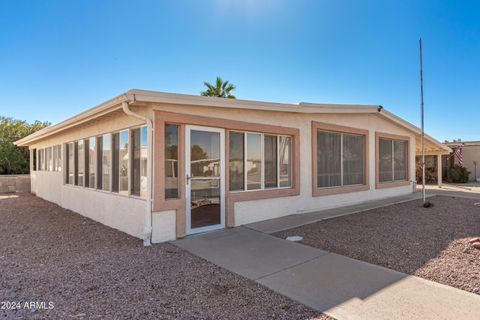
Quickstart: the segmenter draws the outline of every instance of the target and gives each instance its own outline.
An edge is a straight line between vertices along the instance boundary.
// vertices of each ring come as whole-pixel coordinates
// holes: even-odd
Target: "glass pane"
[[[341,134],[332,132],[318,131],[317,134],[317,187],[326,187],[341,186]]]
[[[236,132],[230,132],[229,137],[229,176],[229,190],[233,191],[236,190],[244,190],[244,133]]]
[[[102,138],[102,189],[108,191],[112,190],[110,185],[111,183],[112,162],[111,164],[111,143],[112,135],[110,134],[105,134]]]
[[[191,177],[220,177],[220,134],[216,132],[210,132],[191,130],[191,137]]]
[[[85,164],[84,141],[80,139],[77,143],[77,169],[78,167],[77,174],[77,185],[82,186],[84,186],[84,182]]]
[[[264,135],[264,154],[265,176],[265,188],[277,188],[277,136]]]
[[[165,126],[165,169],[165,198],[179,198],[178,187],[178,126],[176,125],[170,124]]]
[[[140,196],[142,197],[146,197],[147,193],[147,151],[148,153],[147,135],[148,131],[146,126],[145,126],[141,128],[141,139],[140,162]]]
[[[220,179],[194,179],[190,181],[191,185],[191,227],[194,228],[216,225],[221,223],[220,196]]]
[[[32,167],[33,171],[36,171],[37,169],[37,151],[36,149],[32,149],[31,151],[32,157]]]
[[[89,179],[88,185],[91,189],[96,187],[96,161],[97,157],[96,150],[96,139],[97,138],[93,137],[89,139],[89,141],[88,145],[89,149],[88,159],[89,169],[88,167]]]
[[[246,166],[247,172],[247,190],[260,189],[261,187],[261,173],[262,169],[261,156],[261,134],[247,133],[247,162]]]
[[[74,143],[70,143],[67,145],[68,149],[68,183],[70,184],[74,184],[75,161],[74,158]]]
[[[46,148],[47,156],[47,171],[53,171],[53,164],[52,149],[53,148],[50,147]]]
[[[292,185],[292,175],[291,171],[292,167],[292,156],[291,137],[280,136],[279,155],[280,153],[280,187],[288,187]]]
[[[119,140],[119,133],[116,133],[112,135],[112,162],[111,173],[112,177],[111,182],[111,188],[113,192],[118,192],[119,190],[119,169],[120,165],[119,160],[119,147],[120,149]]]
[[[407,142],[405,141],[394,141],[394,180],[396,181],[403,180],[407,180]]]
[[[132,155],[131,174],[132,178],[131,189],[131,194],[138,196],[140,195],[140,165],[141,139],[141,135],[140,128],[132,130]]]
[[[103,137],[97,137],[96,140],[97,149],[96,152],[97,157],[96,158],[96,186],[94,186],[98,189],[102,189],[102,182],[103,176],[102,167],[103,147]]]
[[[119,192],[127,194],[128,192],[128,174],[129,152],[129,134],[128,130],[120,131],[119,140]]]
[[[392,152],[392,140],[383,139],[379,139],[379,182],[389,182],[393,181]]]
[[[347,185],[364,184],[364,175],[365,163],[364,161],[365,157],[364,153],[365,147],[365,137],[361,135],[343,134],[343,185]]]

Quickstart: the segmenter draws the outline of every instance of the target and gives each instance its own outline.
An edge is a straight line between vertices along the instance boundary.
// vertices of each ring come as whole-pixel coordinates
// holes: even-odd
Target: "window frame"
[[[355,192],[370,190],[369,173],[369,130],[333,124],[314,121],[312,121],[311,139],[312,163],[312,196],[314,197]],[[364,136],[364,184],[345,185],[326,187],[318,187],[317,148],[317,131],[335,132],[333,133],[360,135]],[[341,181],[343,181],[343,144],[342,142],[341,157]]]
[[[411,178],[411,174],[410,170],[411,166],[411,158],[410,160],[411,153],[410,149],[411,145],[410,137],[408,136],[399,135],[381,132],[375,132],[375,157],[376,179],[376,189],[389,188],[394,187],[407,186],[412,183]],[[379,145],[380,139],[395,141],[401,141],[406,142],[406,180],[400,180],[394,181],[394,176],[395,178],[394,167],[392,173],[392,181],[388,181],[380,182],[380,168],[379,149]],[[394,155],[395,151],[392,144],[392,158]],[[391,162],[394,163],[394,157]]]

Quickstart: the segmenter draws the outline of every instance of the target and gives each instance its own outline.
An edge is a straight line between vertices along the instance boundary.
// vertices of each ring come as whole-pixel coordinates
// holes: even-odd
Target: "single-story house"
[[[452,149],[460,148],[462,156],[463,161],[462,166],[466,167],[469,172],[469,181],[475,182],[480,180],[480,141],[466,141],[462,142],[458,142],[444,143]],[[459,159],[452,154],[448,156],[448,162],[451,167],[455,164],[460,165]],[[446,175],[446,168],[444,171],[444,178]]]
[[[292,214],[298,214],[411,193],[415,190],[415,157],[420,151],[420,129],[377,105],[316,104],[310,103],[288,104],[207,97],[138,90],[132,90],[62,122],[39,131],[16,142],[17,146],[28,146],[31,151],[31,191],[38,196],[144,240],[145,244],[161,242],[216,229],[236,226]],[[427,154],[440,158],[452,150],[426,134],[425,147]]]

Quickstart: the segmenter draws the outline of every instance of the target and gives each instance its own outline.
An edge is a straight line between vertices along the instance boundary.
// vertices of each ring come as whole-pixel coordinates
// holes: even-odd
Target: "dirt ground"
[[[0,314],[5,318],[28,319],[34,318],[73,319],[329,319],[328,317],[244,278],[231,273],[170,244],[160,244],[144,248],[141,241],[29,194],[18,195],[0,195],[0,299],[5,309],[5,303],[20,302],[18,310],[0,310]],[[25,302],[37,304],[33,307],[25,306]],[[52,306],[48,304],[53,302],[53,309],[45,310]]]
[[[480,206],[473,205],[480,200],[440,196],[428,198],[435,206],[431,208],[423,208],[420,201],[413,201],[323,221],[276,233],[275,235],[282,238],[295,235],[302,236],[304,244],[417,276],[468,291],[480,295],[480,250],[473,248],[467,241],[472,238],[480,236]]]

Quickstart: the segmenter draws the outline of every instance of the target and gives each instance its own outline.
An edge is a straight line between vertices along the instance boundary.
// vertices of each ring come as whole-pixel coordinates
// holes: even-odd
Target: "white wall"
[[[63,172],[58,172],[36,171],[32,176],[32,191],[39,197],[57,204],[63,208],[71,210],[101,223],[105,225],[119,230],[138,238],[143,238],[146,204],[145,200],[103,191],[63,184]]]

